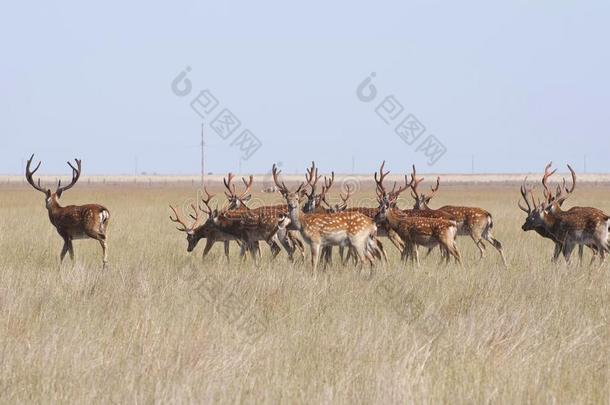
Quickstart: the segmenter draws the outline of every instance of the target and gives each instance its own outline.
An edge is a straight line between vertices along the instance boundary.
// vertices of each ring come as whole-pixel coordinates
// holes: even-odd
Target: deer
[[[377,237],[387,237],[401,253],[404,248],[404,243],[398,234],[392,229],[386,227],[385,223],[378,223]],[[379,211],[379,207],[347,207],[342,211],[347,212],[358,212],[368,217],[374,221]],[[391,171],[384,172],[385,161],[382,161],[379,172],[379,179],[376,171],[374,174],[374,179],[377,185],[376,190],[378,203],[381,203],[382,199],[382,194],[378,185],[382,184],[385,178]],[[408,188],[408,185],[402,186],[396,189],[396,184],[395,182],[393,188],[389,195],[393,197],[394,204],[401,193]],[[387,259],[383,245],[379,241],[379,245],[386,262]]]
[[[419,266],[418,245],[431,249],[439,245],[447,264],[452,256],[461,266],[461,257],[454,240],[458,230],[458,225],[456,221],[450,219],[409,216],[396,207],[398,195],[394,190],[388,193],[383,184],[383,176],[379,180],[375,179],[377,183],[377,191],[380,205],[375,218],[377,222],[385,224],[387,228],[392,230],[404,241],[404,247],[401,252],[401,258],[404,262],[408,256]],[[412,184],[412,181],[406,184],[405,189]]]
[[[374,258],[378,256],[375,240],[377,228],[374,222],[366,216],[356,212],[324,213],[317,213],[307,214],[302,211],[301,206],[306,197],[305,183],[301,183],[295,191],[290,191],[284,183],[279,180],[280,171],[274,163],[272,170],[274,183],[288,204],[288,217],[291,225],[300,232],[303,239],[310,247],[312,267],[314,274],[317,270],[321,249],[326,246],[348,246],[354,250],[360,263],[368,262],[372,267]]]
[[[251,190],[253,181],[253,177],[251,174],[247,182],[242,176],[242,180],[245,186],[244,190],[238,195],[236,191],[235,185],[231,183],[234,178],[235,177],[233,173],[229,172],[227,178],[223,178],[223,183],[226,189],[225,194],[227,198],[228,202],[228,209],[233,210],[246,209],[246,204],[251,198]]]
[[[554,212],[553,205],[558,203],[564,197],[561,193],[559,198],[555,197],[545,200],[536,202],[531,189],[524,192],[524,198],[527,202],[527,195],[530,194],[533,208],[527,204],[530,211],[522,227],[523,231],[537,230],[544,229],[543,233],[555,242],[556,246],[554,260],[562,252],[567,265],[571,263],[571,255],[576,245],[586,245],[594,248],[600,255],[600,263],[605,262],[605,254],[610,252],[610,245],[608,241],[610,230],[610,217],[606,215],[597,215],[585,210]]]
[[[224,242],[224,252],[227,262],[229,262],[229,241],[236,241],[239,245],[240,239],[219,229],[214,223],[209,211],[191,204],[190,206],[195,214],[190,214],[191,219],[195,222],[188,224],[181,218],[176,209],[171,205],[168,207],[173,211],[174,217],[170,216],[170,220],[178,224],[177,230],[186,233],[187,241],[187,252],[192,252],[196,247],[198,243],[202,238],[206,238],[206,244],[203,251],[202,260],[206,257],[215,242]],[[203,188],[207,198],[201,197],[203,203],[207,206],[214,195],[209,193],[205,187]],[[200,218],[199,213],[201,211],[208,214],[208,218],[203,224],[199,225]]]
[[[561,206],[574,190],[576,185],[576,174],[570,165],[567,165],[572,177],[572,186],[568,189],[565,178],[563,180],[563,186],[558,185],[554,196],[548,185],[548,180],[557,170],[550,171],[552,161],[545,168],[542,180],[544,198],[547,209],[552,218],[569,218],[573,216],[584,218],[591,223],[595,222],[604,223],[608,217],[603,211],[590,207],[573,207],[566,211],[561,210]],[[527,176],[521,187],[521,195],[525,203],[525,207],[519,202],[518,204],[519,208],[528,214],[529,221],[527,220],[523,227],[524,231],[534,230],[540,235],[553,241],[555,245],[552,261],[556,262],[563,250],[564,244],[562,240],[557,237],[556,233],[542,221],[534,221],[545,213],[539,212],[543,203],[540,202],[536,203],[533,196],[533,189],[527,186]],[[579,263],[582,264],[583,249],[583,245],[587,246],[592,250],[593,256],[591,260],[591,265],[595,260],[595,258],[599,252],[598,245],[593,243],[586,243],[582,239],[577,242],[579,249]],[[527,195],[531,196],[532,206],[528,200]]]
[[[447,219],[452,219],[456,221],[458,225],[458,236],[470,236],[480,252],[480,260],[484,257],[486,247],[482,240],[489,242],[499,253],[505,268],[509,268],[503,250],[502,243],[493,236],[492,231],[494,225],[492,215],[487,211],[478,207],[452,206],[449,205],[443,206],[435,210],[431,210],[428,204],[440,186],[440,175],[437,179],[436,187],[432,188],[432,193],[428,195],[417,193],[417,185],[424,179],[414,180],[412,190],[415,201],[413,208],[414,210],[427,211],[429,210],[448,214]],[[415,179],[416,173],[415,166],[413,166],[413,179]],[[436,215],[434,212],[429,214]]]
[[[81,160],[75,159],[76,167],[70,162],[66,162],[72,170],[72,181],[67,185],[62,187],[60,179],[55,192],[41,186],[40,179],[35,183],[33,176],[41,166],[41,162],[31,171],[31,165],[34,157],[33,153],[26,165],[26,180],[34,189],[45,194],[45,202],[51,224],[55,227],[64,242],[60,255],[60,264],[69,252],[70,258],[74,262],[73,240],[92,238],[99,242],[102,248],[103,256],[103,270],[107,267],[108,258],[107,253],[107,235],[110,217],[110,211],[100,204],[90,204],[78,206],[72,205],[61,207],[59,201],[64,192],[72,188],[78,181],[81,175]]]
[[[242,217],[246,212],[251,210],[245,203],[251,199],[251,190],[253,182],[253,177],[251,174],[248,181],[242,177],[245,188],[239,195],[236,191],[236,187],[232,182],[235,176],[229,172],[227,177],[223,179],[223,183],[226,189],[225,194],[228,201],[227,211],[236,211],[236,213],[228,214],[223,214],[222,219],[227,220],[231,217],[234,219]],[[277,242],[281,244],[288,253],[290,261],[294,261],[294,254],[297,249],[303,254],[304,248],[302,242],[295,237],[294,233],[289,230],[282,230],[278,231],[277,238],[272,238],[267,240],[271,249],[272,255],[275,258],[281,250]],[[251,219],[260,215],[260,210],[268,211],[264,216],[268,214],[275,215],[277,210],[282,208],[274,205],[256,208],[247,214]],[[252,246],[246,246],[245,249],[255,249],[260,257],[260,251],[258,241],[254,241]],[[267,218],[265,225],[270,227],[273,222],[273,218]],[[248,234],[252,234],[252,228],[256,226],[250,222]],[[225,226],[230,223],[225,221]],[[234,231],[237,232],[233,227]]]

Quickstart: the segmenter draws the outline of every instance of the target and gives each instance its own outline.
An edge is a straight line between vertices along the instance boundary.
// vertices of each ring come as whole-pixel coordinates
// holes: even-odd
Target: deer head
[[[203,202],[204,206],[199,205],[199,211],[194,204],[189,205],[193,212],[188,215],[194,221],[190,224],[188,224],[183,220],[181,219],[176,209],[170,205],[175,217],[170,216],[170,220],[181,225],[176,229],[186,233],[188,245],[187,249],[188,253],[193,251],[201,238],[208,237],[208,233],[213,223],[213,212],[209,204],[214,195],[209,193],[204,186],[204,190],[206,197],[201,196],[201,202]],[[200,219],[199,212],[207,213],[207,218],[202,225],[199,226]]]
[[[253,181],[253,177],[251,174],[247,182],[242,176],[242,180],[245,186],[242,192],[238,194],[236,190],[235,184],[230,184],[234,178],[234,174],[229,172],[227,178],[224,178],[223,181],[226,189],[225,194],[229,202],[228,209],[231,210],[247,207],[245,203],[251,199],[251,189]]]
[[[191,224],[187,224],[180,216],[175,208],[171,204],[169,207],[173,212],[175,217],[169,216],[171,221],[179,224],[180,226],[177,227],[178,230],[186,233],[188,245],[187,250],[188,252],[192,252],[196,246],[200,238],[196,235],[195,230],[197,228],[199,220],[199,212],[193,203],[189,206],[193,211],[194,215],[189,213],[189,215],[193,221]]]
[[[299,186],[295,191],[290,191],[287,187],[283,181],[280,181],[279,176],[281,172],[274,163],[272,169],[272,174],[274,182],[276,186],[282,195],[286,200],[288,207],[289,211],[298,211],[301,205],[301,201],[306,195],[306,191],[304,187],[305,183],[302,182]]]
[[[70,162],[66,162],[72,170],[72,181],[66,186],[61,187],[61,180],[58,181],[58,185],[55,191],[53,192],[49,189],[41,186],[40,179],[36,182],[34,181],[33,176],[40,167],[41,162],[31,171],[31,164],[34,157],[33,153],[26,165],[26,178],[29,184],[35,189],[45,194],[46,198],[46,205],[47,209],[51,209],[53,205],[58,205],[58,200],[62,197],[63,192],[73,187],[79,179],[81,174],[81,160],[75,158],[76,166],[75,168]]]
[[[405,174],[405,185],[400,187],[396,189],[397,185],[395,181],[391,191],[387,192],[383,184],[384,179],[390,172],[388,171],[384,173],[384,169],[385,161],[383,161],[380,167],[379,174],[379,179],[375,171],[374,177],[376,184],[376,191],[378,199],[380,206],[386,203],[391,207],[395,207],[398,199],[399,195],[410,186],[411,182],[409,182],[407,177]]]

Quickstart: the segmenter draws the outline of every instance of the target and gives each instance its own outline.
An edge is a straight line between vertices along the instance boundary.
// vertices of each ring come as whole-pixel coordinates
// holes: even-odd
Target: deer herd
[[[192,252],[202,238],[207,240],[202,254],[204,258],[216,242],[223,242],[227,261],[232,240],[239,246],[242,260],[249,254],[256,263],[261,258],[260,242],[266,242],[274,259],[285,249],[290,261],[295,261],[295,254],[304,260],[309,246],[312,269],[316,272],[321,258],[325,267],[332,263],[332,248],[337,245],[342,264],[373,265],[378,261],[387,262],[387,255],[381,238],[386,238],[398,249],[402,260],[419,264],[418,246],[427,248],[427,255],[436,247],[440,249],[441,260],[447,263],[452,259],[461,266],[462,259],[456,243],[456,236],[470,236],[483,258],[488,242],[496,249],[504,266],[508,267],[501,242],[492,235],[494,224],[491,214],[483,208],[447,205],[436,209],[429,204],[440,188],[440,176],[429,192],[418,189],[424,178],[418,178],[414,165],[411,175],[404,175],[404,184],[393,183],[391,189],[386,187],[385,161],[374,175],[377,207],[348,206],[354,190],[348,187],[340,196],[342,203],[331,205],[326,198],[334,183],[335,175],[321,176],[313,161],[302,182],[290,189],[281,178],[281,172],[274,164],[272,169],[273,191],[282,194],[285,203],[256,207],[248,207],[254,178],[242,178],[243,188],[237,189],[234,175],[230,173],[223,181],[227,200],[222,209],[212,208],[213,195],[204,187],[204,194],[198,202],[188,207],[188,218],[184,219],[172,205],[170,218],[187,237],[187,251]],[[610,217],[599,209],[588,207],[573,207],[565,211],[561,206],[575,190],[576,174],[568,164],[572,179],[569,187],[565,179],[552,190],[547,181],[555,172],[548,163],[542,176],[543,198],[537,198],[525,177],[520,189],[521,199],[517,205],[527,214],[522,231],[533,231],[554,243],[553,262],[562,255],[569,265],[574,247],[579,247],[579,263],[586,245],[593,253],[592,263],[598,255],[602,264],[610,250],[609,237]],[[45,202],[50,221],[64,241],[60,256],[62,262],[67,252],[74,259],[73,240],[90,238],[99,241],[103,252],[103,267],[107,265],[107,235],[110,217],[109,209],[97,204],[61,207],[59,203],[62,194],[77,183],[81,174],[81,160],[75,159],[76,166],[69,162],[73,180],[63,188],[60,180],[55,191],[41,186],[33,177],[40,167],[40,163],[32,170],[33,154],[26,164],[26,179],[33,188],[45,194]],[[409,188],[414,208],[402,209],[397,206],[399,196]]]

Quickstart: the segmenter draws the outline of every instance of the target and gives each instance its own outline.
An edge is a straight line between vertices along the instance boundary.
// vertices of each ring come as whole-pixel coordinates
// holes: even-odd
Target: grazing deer
[[[501,257],[504,266],[508,267],[504,254],[502,245],[500,241],[494,238],[492,233],[493,225],[492,215],[487,211],[481,208],[475,207],[453,206],[443,206],[434,211],[440,211],[448,214],[450,218],[456,221],[458,225],[458,236],[470,236],[479,250],[481,259],[484,257],[485,247],[483,240],[487,241],[497,250]],[[413,208],[423,211],[430,210],[428,204],[438,189],[440,184],[440,177],[438,177],[436,187],[431,190],[433,191],[430,195],[420,194],[417,193],[417,186],[424,178],[413,181],[413,195],[416,201]],[[413,166],[413,180],[416,176],[415,166]]]
[[[231,218],[236,219],[246,215],[250,218],[250,223],[248,227],[247,234],[252,235],[257,225],[252,222],[252,218],[263,217],[270,215],[263,226],[270,227],[275,222],[273,217],[281,207],[273,206],[268,206],[251,209],[245,205],[251,198],[251,190],[253,181],[253,177],[251,174],[248,181],[242,178],[245,188],[240,194],[237,194],[235,185],[231,183],[235,176],[230,172],[223,182],[226,189],[225,194],[228,200],[228,211],[240,211],[243,213],[224,214],[222,219],[227,220]],[[294,252],[298,249],[303,254],[304,248],[302,242],[295,237],[294,232],[282,229],[278,232],[277,236],[266,240],[269,244],[274,259],[281,250],[277,242],[281,244],[288,253],[290,261],[294,261]],[[254,248],[260,257],[260,251],[257,237],[254,237],[253,245],[244,247],[248,249]],[[232,229],[236,232],[237,223],[232,223]],[[228,226],[230,222],[223,222]],[[240,231],[239,234],[243,236],[243,232]],[[261,212],[265,214],[261,216]]]
[[[206,238],[206,244],[204,248],[202,258],[205,258],[211,249],[215,242],[224,242],[224,253],[228,263],[229,261],[229,245],[230,241],[234,241],[239,244],[240,240],[235,236],[222,231],[215,225],[209,211],[201,208],[197,209],[193,203],[191,206],[195,214],[189,215],[194,222],[189,225],[180,217],[176,209],[170,205],[175,217],[170,216],[170,220],[180,225],[177,229],[187,234],[187,252],[192,252],[196,247],[198,243],[202,238]],[[207,197],[204,199],[202,195],[202,201],[207,207],[213,195],[209,193],[204,186],[204,191]],[[207,220],[201,225],[199,225],[199,211],[209,214]]]
[[[110,216],[109,210],[99,204],[91,204],[79,206],[72,205],[64,207],[60,206],[59,201],[63,193],[73,187],[79,179],[81,174],[81,160],[75,159],[76,167],[67,162],[72,170],[72,180],[67,186],[61,187],[61,179],[55,192],[42,187],[39,178],[37,184],[32,177],[40,167],[41,162],[31,171],[31,165],[34,155],[32,155],[26,164],[26,179],[33,188],[45,194],[46,198],[46,206],[50,220],[65,243],[60,254],[60,263],[68,252],[72,261],[74,259],[73,240],[90,238],[99,241],[103,251],[103,269],[107,264],[107,233]]]
[[[294,192],[289,191],[284,182],[280,182],[278,177],[280,172],[274,163],[272,170],[274,182],[286,200],[288,207],[288,216],[292,226],[299,230],[305,242],[310,246],[313,271],[317,269],[321,248],[328,246],[347,246],[353,248],[361,264],[367,261],[372,265],[375,257],[377,247],[375,241],[377,227],[371,219],[361,214],[354,212],[326,213],[318,213],[306,214],[301,209],[301,203],[307,195],[302,182]]]
[[[547,183],[549,178],[556,170],[550,171],[551,162],[545,168],[542,182],[544,189],[543,193],[545,198],[544,202],[536,202],[533,196],[533,190],[526,186],[526,177],[521,188],[521,195],[527,206],[517,205],[529,215],[521,229],[525,231],[534,230],[543,237],[551,239],[555,244],[555,248],[552,261],[555,262],[563,251],[565,260],[569,263],[573,248],[578,244],[579,250],[579,262],[582,263],[583,245],[587,246],[593,251],[592,264],[599,252],[601,262],[604,261],[608,246],[609,216],[597,209],[589,207],[574,207],[566,211],[560,209],[563,203],[574,190],[576,182],[576,175],[572,168],[567,165],[572,175],[572,187],[568,189],[564,180],[563,186],[558,186],[555,196],[550,190]],[[532,206],[528,200],[528,194],[531,198]]]

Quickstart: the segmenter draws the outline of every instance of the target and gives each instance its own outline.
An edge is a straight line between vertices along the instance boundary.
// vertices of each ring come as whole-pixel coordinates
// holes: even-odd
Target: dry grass
[[[101,272],[99,244],[89,241],[75,242],[77,262],[57,268],[61,241],[48,221],[42,195],[22,186],[0,190],[0,402],[33,402],[148,402],[419,403],[610,403],[610,268],[551,266],[551,243],[520,229],[524,214],[515,207],[519,192],[514,188],[444,188],[434,204],[461,203],[484,206],[494,214],[496,236],[504,243],[511,266],[507,272],[490,246],[485,260],[477,262],[474,243],[462,237],[458,242],[467,262],[466,268],[438,267],[436,253],[420,268],[403,267],[389,242],[390,266],[378,268],[374,275],[336,266],[315,276],[303,264],[290,265],[283,256],[270,264],[266,247],[261,268],[238,262],[234,245],[232,264],[226,265],[219,245],[202,264],[200,247],[189,257],[185,239],[168,220],[167,202],[180,203],[194,193],[181,188],[78,188],[66,194],[63,203],[101,202],[111,210],[110,270]],[[588,204],[609,211],[608,190],[582,188],[570,204]]]

